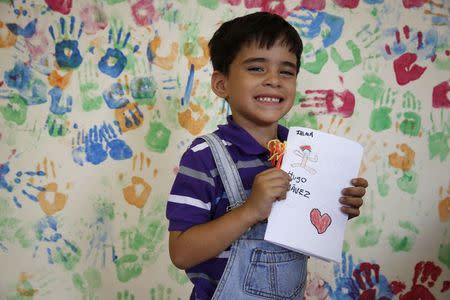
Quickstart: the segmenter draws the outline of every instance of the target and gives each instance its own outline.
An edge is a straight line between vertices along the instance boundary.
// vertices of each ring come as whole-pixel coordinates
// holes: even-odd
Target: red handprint
[[[437,85],[433,88],[432,101],[432,106],[435,108],[449,108],[450,106],[449,91],[450,93],[450,85],[449,80],[447,80]]]
[[[428,0],[403,0],[403,6],[406,8],[417,8],[422,6],[426,3],[430,1]]]
[[[353,115],[355,104],[355,98],[353,94],[348,90],[344,90],[343,92],[337,92],[333,90],[306,90],[305,93],[312,96],[307,96],[302,102],[300,106],[303,107],[313,107],[318,109],[313,113],[318,114],[339,114],[345,118]]]
[[[72,0],[45,0],[45,1],[49,7],[51,9],[62,14],[67,15],[70,13],[72,6]]]
[[[414,53],[405,53],[396,59],[395,59],[393,64],[396,77],[396,79],[399,85],[405,85],[412,81],[419,79],[425,71],[427,67],[422,67],[418,65],[414,64],[417,60],[417,55]]]
[[[348,8],[352,9],[357,7],[359,4],[359,0],[333,0],[337,5],[344,8]]]
[[[359,288],[362,292],[359,297],[360,300],[374,300],[372,299],[385,300],[390,299],[391,292],[388,286],[384,284],[385,282],[380,281],[380,268],[378,264],[364,262],[359,265],[359,267],[353,271],[353,275]]]
[[[319,11],[324,9],[326,5],[326,4],[325,0],[302,0],[300,6],[302,8],[310,10],[314,10]]]
[[[284,0],[274,1],[276,0],[245,0],[245,7],[249,9],[252,8],[260,8],[262,12],[263,11],[272,13],[277,14],[285,18],[288,16],[290,12],[287,9],[285,5]]]
[[[399,85],[405,85],[420,78],[427,68],[416,64],[415,64],[418,59],[418,55],[412,52],[419,51],[430,50],[432,45],[424,45],[424,39],[422,31],[418,31],[416,35],[416,39],[410,39],[410,29],[407,25],[402,28],[404,37],[408,43],[407,45],[401,41],[401,34],[398,29],[395,33],[395,41],[393,45],[385,44],[385,51],[388,56],[399,55],[393,62],[393,66],[397,81]],[[405,52],[409,48],[410,52]]]
[[[400,294],[399,300],[427,300],[436,299],[436,298],[429,289],[433,287],[440,276],[442,272],[442,269],[434,264],[435,263],[429,261],[425,262],[422,261],[416,264],[414,274],[412,285],[410,290],[404,294]],[[391,283],[391,287],[394,293],[397,294],[403,291],[405,287],[404,283],[396,281]],[[448,290],[449,285],[449,281],[444,281],[443,286],[440,290],[440,292],[444,292]]]

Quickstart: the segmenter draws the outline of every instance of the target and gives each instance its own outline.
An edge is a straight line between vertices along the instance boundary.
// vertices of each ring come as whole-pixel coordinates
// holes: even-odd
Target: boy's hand
[[[361,213],[360,212],[359,208],[363,205],[363,201],[362,197],[365,195],[368,184],[367,180],[363,178],[356,178],[351,180],[352,187],[347,187],[342,190],[342,196],[338,201],[345,206],[341,206],[341,211],[345,213],[349,216],[349,220],[350,219],[357,216]]]
[[[248,209],[248,211],[255,219],[255,223],[264,220],[268,218],[274,201],[285,199],[289,187],[289,183],[291,180],[290,176],[285,171],[275,168],[271,168],[258,174],[255,178],[252,186],[252,190],[250,195],[245,202],[243,206]]]

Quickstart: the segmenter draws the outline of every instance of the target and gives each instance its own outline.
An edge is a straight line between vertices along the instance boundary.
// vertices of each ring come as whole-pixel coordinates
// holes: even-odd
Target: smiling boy
[[[221,25],[210,41],[209,48],[214,71],[211,78],[211,87],[216,95],[226,99],[232,111],[227,124],[218,126],[218,130],[208,137],[197,138],[182,156],[179,171],[175,179],[167,204],[167,217],[169,221],[169,250],[172,261],[179,269],[185,269],[194,286],[190,299],[303,299],[306,279],[307,257],[264,241],[263,236],[273,202],[285,199],[290,183],[290,176],[282,170],[269,167],[267,143],[272,139],[286,140],[288,129],[278,125],[278,121],[292,108],[296,92],[296,83],[303,46],[297,31],[280,16],[263,12],[258,12],[231,20]],[[335,199],[343,204],[342,209],[350,218],[358,215],[367,183],[366,179],[356,178],[350,183],[354,186],[343,189],[341,199]],[[217,163],[223,158],[229,158],[228,164]]]

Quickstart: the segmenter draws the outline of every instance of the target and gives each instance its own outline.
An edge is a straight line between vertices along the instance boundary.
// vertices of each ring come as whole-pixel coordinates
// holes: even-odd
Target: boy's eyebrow
[[[243,61],[242,64],[248,64],[258,62],[266,62],[267,60],[266,58],[262,57],[252,57]],[[294,68],[297,68],[296,64],[289,61],[283,61],[282,64],[283,65]]]

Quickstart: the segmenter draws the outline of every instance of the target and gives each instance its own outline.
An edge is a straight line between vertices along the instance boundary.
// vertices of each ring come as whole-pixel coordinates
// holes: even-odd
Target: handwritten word
[[[295,176],[295,174],[291,171],[289,171],[288,174],[294,182],[298,183],[302,182],[300,183],[306,183],[307,181],[308,180],[304,177],[299,176]]]
[[[298,135],[302,136],[306,136],[313,137],[313,133],[312,131],[310,132],[305,132],[301,130],[297,130],[296,133]]]
[[[310,193],[309,191],[302,189],[298,187],[294,184],[291,184],[289,190],[293,192],[298,195],[302,196],[309,199]]]

